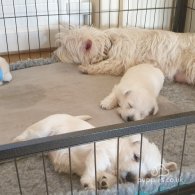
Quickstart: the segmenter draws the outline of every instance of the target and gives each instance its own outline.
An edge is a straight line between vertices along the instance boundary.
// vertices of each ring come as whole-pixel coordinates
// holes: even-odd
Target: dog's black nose
[[[133,121],[134,121],[134,117],[132,116],[128,116],[127,119],[128,122]]]
[[[130,172],[128,172],[126,176],[126,181],[133,183],[136,183],[137,179],[135,175]]]

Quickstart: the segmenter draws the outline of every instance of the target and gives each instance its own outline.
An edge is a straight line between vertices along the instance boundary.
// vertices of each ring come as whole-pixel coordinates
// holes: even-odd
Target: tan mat
[[[115,110],[107,111],[100,109],[99,103],[111,90],[114,84],[118,83],[120,77],[82,75],[78,70],[76,66],[57,63],[50,65],[37,67],[20,70],[13,72],[14,80],[9,84],[0,87],[0,144],[11,142],[12,138],[18,135],[27,127],[33,123],[49,115],[57,113],[68,113],[73,115],[90,114],[93,118],[90,122],[96,126],[100,126],[123,122],[118,115]],[[40,154],[16,160],[17,161],[21,185],[23,194],[33,195],[36,194],[46,194],[45,181],[42,158]],[[163,150],[163,156],[168,161],[175,161],[178,165],[178,170],[180,170],[181,156],[183,148],[184,127],[166,130],[165,138],[165,142]],[[195,159],[194,151],[195,141],[194,125],[188,127],[182,171],[181,180],[183,184],[193,182],[195,177],[194,174],[195,167],[194,163]],[[54,171],[53,167],[46,156],[45,160],[49,194],[70,194],[70,181],[69,175],[64,174],[60,174]],[[0,195],[11,194],[17,195],[20,194],[17,182],[17,179],[14,162],[1,164],[0,169]],[[181,111],[180,106],[177,101],[178,107],[173,103],[169,101],[164,97],[159,97],[160,110],[158,115],[164,115],[176,113]],[[144,133],[149,139],[157,144],[160,150],[162,149],[162,143],[163,131]],[[181,94],[180,86],[172,87],[171,84],[164,87],[162,93],[169,97],[173,95],[179,99],[178,93]],[[120,194],[135,194],[137,185],[127,183],[119,185]],[[153,194],[158,190],[159,184],[154,182],[146,186],[141,184],[141,190],[149,194]],[[73,175],[73,187],[75,194],[79,194],[77,190],[83,190],[80,184],[79,178]],[[165,189],[177,186],[177,183],[165,182],[161,188]],[[105,191],[101,191],[101,194],[107,195],[116,194],[115,188]],[[178,172],[175,172],[170,178],[178,178]],[[91,193],[87,191],[80,191],[80,194],[86,195]],[[193,100],[193,93],[190,87],[188,94],[192,94],[191,99]],[[184,100],[189,104],[188,97]],[[184,90],[182,94],[187,94]]]
[[[119,123],[123,122],[115,110],[108,111],[102,110],[99,106],[100,101],[110,92],[112,88],[120,79],[120,77],[116,77],[99,75],[96,76],[92,75],[83,75],[78,71],[77,66],[71,65],[67,65],[60,63],[49,65],[30,68],[14,71],[13,74],[14,80],[9,84],[0,87],[0,144],[4,144],[9,142],[16,136],[22,132],[25,128],[39,120],[49,115],[57,113],[67,113],[73,115],[78,115],[87,114],[92,116],[94,118],[89,122],[96,126],[102,126]],[[160,110],[158,115],[165,115],[175,113],[180,111],[175,105],[164,97],[159,97]]]

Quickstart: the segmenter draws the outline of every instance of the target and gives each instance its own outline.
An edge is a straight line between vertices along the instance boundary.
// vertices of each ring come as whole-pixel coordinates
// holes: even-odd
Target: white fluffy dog
[[[10,72],[9,64],[7,62],[4,58],[0,57],[0,67],[2,71],[3,77],[2,75],[3,79],[1,80],[0,81],[0,85],[2,85],[4,81],[5,82],[10,82],[12,80],[12,76]]]
[[[93,126],[85,121],[91,117],[87,116],[73,116],[65,114],[55,114],[57,115],[52,115],[40,121],[29,127],[20,135],[13,140],[16,141],[21,141],[48,136],[94,128]],[[112,140],[102,141],[96,143],[96,164],[98,188],[103,189],[110,187],[117,182],[116,172],[117,166],[117,139],[110,139]],[[128,137],[120,138],[119,151],[119,176],[129,182],[137,182],[139,175],[140,147],[141,136],[139,135],[133,135]],[[81,177],[81,184],[88,189],[95,189],[94,147],[94,144],[84,144],[86,145],[76,146],[71,148],[71,165],[72,173],[75,173]],[[141,170],[141,178],[152,177],[154,172],[159,172],[161,161],[161,155],[156,145],[150,142],[145,138],[143,137],[142,147]],[[69,153],[68,149],[59,149],[61,150],[52,151],[48,153],[54,166],[56,171],[70,173],[69,160]],[[172,162],[167,163],[163,160],[164,171],[174,171],[177,167],[176,163]]]
[[[115,86],[110,94],[103,100],[101,102],[100,106],[104,109],[112,109],[119,106],[118,111],[122,118],[126,121],[139,120],[144,118],[149,115],[155,115],[158,111],[157,97],[162,89],[164,81],[164,76],[161,70],[157,68],[150,64],[141,64],[130,68],[129,68],[122,78],[119,84]]]
[[[154,63],[164,72],[165,76],[172,80],[174,80],[191,84],[195,84],[195,33],[176,33],[168,31],[158,30],[151,30],[136,28],[113,28],[106,30],[102,30],[85,26],[80,28],[74,27],[70,30],[65,28],[64,32],[59,33],[58,41],[60,41],[61,45],[55,52],[55,53],[62,62],[75,63],[81,65],[79,68],[81,72],[89,74],[102,74],[121,75],[130,67],[143,63]]]

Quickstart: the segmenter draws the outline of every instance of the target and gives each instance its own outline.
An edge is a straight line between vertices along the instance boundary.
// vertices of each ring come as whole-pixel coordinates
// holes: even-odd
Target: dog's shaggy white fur
[[[141,134],[133,135],[128,137],[120,138],[119,143],[119,177],[130,182],[137,182],[139,175],[140,147],[140,142],[142,139],[141,171],[141,176],[142,178],[154,176],[154,171],[156,176],[159,172],[161,161],[161,154],[155,144],[151,143],[145,138],[141,139]],[[91,117],[87,116],[73,116],[65,114],[55,114],[57,115],[52,115],[36,123],[29,127],[20,135],[13,140],[16,141],[21,141],[48,136],[71,132],[94,128],[92,125],[85,121]],[[117,167],[117,139],[110,139],[112,140],[101,141],[96,143],[96,164],[98,188],[108,188],[117,183],[116,171]],[[71,148],[71,165],[72,173],[75,173],[81,176],[81,184],[88,189],[95,189],[95,177],[94,154],[94,144],[84,144],[86,145],[76,146]],[[56,171],[68,173],[70,172],[69,161],[69,149],[59,149],[61,150],[52,151],[48,153],[54,166]],[[164,171],[174,171],[177,167],[176,163],[172,162],[167,163],[163,160]]]
[[[7,62],[4,58],[0,57],[0,68],[2,69],[3,73],[3,81],[0,81],[0,85],[4,84],[2,83],[5,82],[10,82],[12,80],[12,76],[10,72],[10,68],[8,63]]]
[[[153,63],[160,68],[169,79],[191,84],[195,84],[195,33],[176,33],[168,31],[156,30],[151,30],[136,28],[113,28],[106,30],[101,30],[91,27],[84,26],[80,28],[74,27],[70,30],[65,29],[64,31],[59,34],[58,40],[62,45],[54,52],[62,62],[75,63],[81,65],[79,68],[81,72],[88,74],[102,74],[121,75],[130,67],[143,63]]]
[[[104,109],[112,109],[119,106],[118,111],[122,118],[126,121],[138,120],[143,119],[150,114],[155,115],[158,111],[157,98],[163,86],[164,80],[164,76],[161,70],[157,68],[150,64],[141,64],[130,68],[129,68],[122,78],[119,84],[115,85],[111,93],[103,100],[101,102],[100,106]]]

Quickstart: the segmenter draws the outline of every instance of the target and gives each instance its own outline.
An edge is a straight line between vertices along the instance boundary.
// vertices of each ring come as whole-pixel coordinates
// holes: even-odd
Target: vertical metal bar
[[[190,20],[189,32],[191,32],[192,22],[192,14],[194,6],[194,3],[195,1],[193,0],[192,3],[191,7]]]
[[[163,132],[163,136],[162,145],[161,154],[161,158],[160,171],[160,178],[159,176],[160,183],[161,185],[161,178],[162,170],[163,166],[162,168],[163,163],[164,153],[164,149],[165,135],[166,131],[164,128]],[[158,190],[160,193],[160,186],[161,188],[160,184]]]
[[[47,8],[48,22],[48,26],[49,40],[49,46],[50,58],[51,56],[51,41],[50,28],[50,21],[49,16],[50,18],[49,13],[49,5],[48,1],[50,0],[47,0]]]
[[[81,21],[80,15],[81,15],[80,11],[81,7],[81,0],[79,0],[79,28],[80,26],[80,21],[81,23],[80,19]]]
[[[18,29],[16,17],[15,5],[14,0],[13,1],[13,8],[14,12],[15,26],[16,32],[17,46],[19,58],[20,61],[21,59],[20,51],[19,44],[18,31]]]
[[[180,165],[179,179],[177,189],[177,194],[179,194],[179,189],[181,180],[181,176],[183,163],[184,154],[185,148],[186,139],[187,131],[187,125],[185,125],[184,137],[183,142],[182,155]]]
[[[8,42],[7,31],[5,19],[4,9],[3,0],[1,0],[2,9],[2,13],[4,24],[4,30],[6,41],[6,47],[8,58],[9,64],[10,62],[10,56]]]
[[[68,0],[68,4],[69,16],[69,30],[70,28],[70,0]]]
[[[99,28],[101,28],[101,14],[100,16],[101,10],[101,0],[99,0]]]
[[[16,170],[17,177],[19,189],[21,195],[22,195],[21,183],[20,182],[19,174],[17,165],[16,158],[14,158],[14,162]]]
[[[96,158],[96,142],[94,142],[94,160],[95,174],[95,194],[97,195],[97,164],[96,161],[97,163]]]
[[[183,32],[185,27],[185,22],[186,18],[187,8],[188,0],[177,0],[175,15],[173,26],[173,31],[176,32]]]
[[[88,25],[91,25],[91,1],[89,0],[89,20]]]
[[[129,12],[130,8],[129,4],[130,6],[129,0],[128,1],[128,8],[127,15],[126,26],[128,26],[129,22]]]
[[[57,4],[58,12],[58,31],[60,34],[60,11],[59,0],[57,0]]]
[[[27,0],[25,0],[25,7],[26,17],[27,25],[27,29],[28,43],[28,49],[29,53],[28,54],[31,59],[30,45],[30,40],[29,27],[28,17],[28,13],[26,12],[28,12],[27,7]]]
[[[37,28],[38,40],[39,50],[39,54],[41,58],[41,52],[40,41],[40,37],[39,24],[37,10],[37,0],[35,0],[35,8],[36,14]]]
[[[119,138],[120,139],[118,136],[117,141],[117,195],[119,194],[119,160],[120,156],[119,158],[119,153],[120,145],[119,147],[120,142]]]
[[[175,17],[176,7],[176,0],[174,0],[172,3],[171,17],[171,22],[170,29],[172,32],[173,29]]]
[[[155,17],[156,19],[155,15],[156,17],[157,5],[157,0],[155,1],[155,5],[154,16],[153,24],[153,28],[154,30],[155,22]]]
[[[148,0],[146,2],[146,11],[145,15],[144,28],[146,27],[146,21],[147,17],[148,5]]]
[[[135,28],[137,25],[138,16],[139,6],[139,0],[137,0],[137,10],[136,15]]]
[[[111,0],[109,0],[109,29],[110,27],[110,20],[111,8]]]
[[[120,25],[120,6],[121,2],[122,1],[118,0],[119,4],[118,17],[118,28]]]
[[[163,30],[164,28],[164,24],[165,16],[166,4],[166,0],[164,0],[164,4],[163,15],[162,28]]]
[[[43,165],[44,173],[45,181],[46,187],[46,191],[47,195],[49,194],[48,185],[47,179],[46,168],[45,164],[44,153],[42,152]]]
[[[71,157],[71,148],[70,147],[68,148],[69,154],[69,164],[70,178],[70,183],[71,191],[71,195],[73,195],[73,188],[72,175],[72,170]]]
[[[139,168],[139,176],[138,189],[138,195],[140,195],[140,191],[141,177],[141,166],[142,152],[142,147],[143,137],[143,133],[141,133],[141,137],[140,150],[140,155]]]

